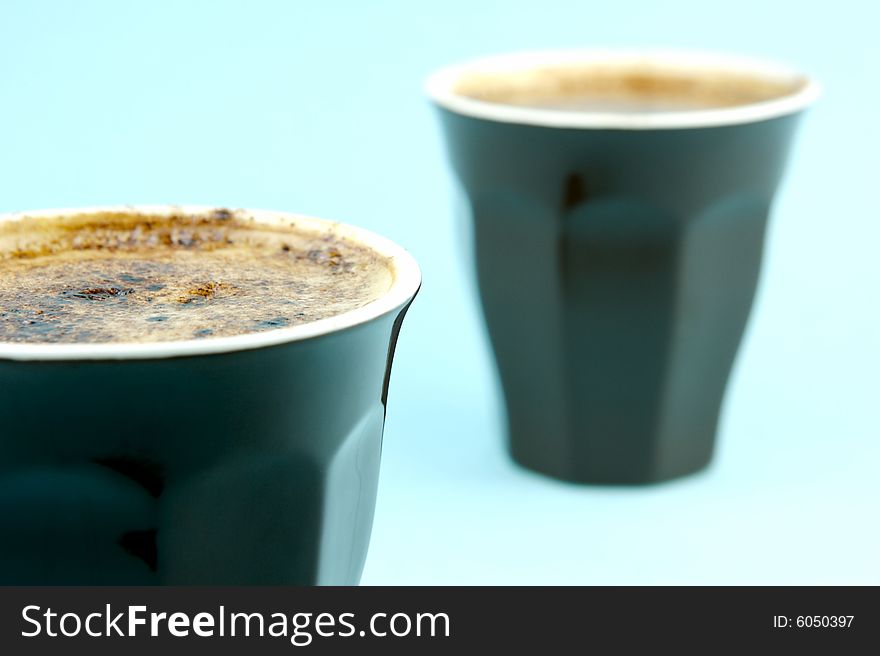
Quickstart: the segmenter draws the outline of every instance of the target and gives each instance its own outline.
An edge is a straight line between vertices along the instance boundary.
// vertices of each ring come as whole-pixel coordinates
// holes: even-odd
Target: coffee
[[[459,79],[455,88],[457,94],[474,100],[529,108],[579,112],[634,113],[638,114],[728,108],[771,100],[791,93],[795,90],[791,81],[774,80],[731,71],[703,70],[681,67],[623,63],[624,62],[562,65],[466,74]]]
[[[268,330],[320,320],[359,308],[382,296],[394,282],[389,260],[375,251],[333,233],[296,225],[296,221],[280,223],[257,222],[242,211],[217,210],[203,213],[147,214],[136,212],[104,212],[58,217],[33,217],[0,223],[0,342],[61,343],[152,342],[221,337]]]

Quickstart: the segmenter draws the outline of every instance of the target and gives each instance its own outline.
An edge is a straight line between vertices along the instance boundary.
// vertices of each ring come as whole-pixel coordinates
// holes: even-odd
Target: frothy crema
[[[774,100],[796,92],[807,83],[803,80],[784,80],[731,70],[715,70],[674,66],[660,62],[596,62],[584,63],[573,62],[539,65],[517,69],[469,72],[458,78],[453,91],[464,97],[491,103],[533,108],[577,112],[645,113],[731,108]]]
[[[376,300],[391,288],[394,276],[388,258],[363,245],[326,230],[298,226],[295,219],[282,223],[259,222],[244,212],[221,209],[200,213],[154,214],[138,212],[101,212],[53,217],[41,216],[0,222],[0,342],[49,343],[103,343],[160,342],[228,336],[264,331],[316,321],[354,310]]]

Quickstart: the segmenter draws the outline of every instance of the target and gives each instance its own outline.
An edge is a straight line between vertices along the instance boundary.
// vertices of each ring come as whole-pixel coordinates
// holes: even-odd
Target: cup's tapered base
[[[572,461],[563,466],[551,464],[546,458],[536,458],[526,450],[518,449],[508,442],[508,452],[513,461],[519,466],[536,473],[564,482],[585,485],[610,486],[634,486],[658,484],[672,481],[695,474],[707,469],[712,460],[712,451],[711,446],[706,451],[691,454],[691,457],[677,467],[665,469],[648,469],[630,464],[626,466],[609,466],[605,463],[594,461],[590,462]]]

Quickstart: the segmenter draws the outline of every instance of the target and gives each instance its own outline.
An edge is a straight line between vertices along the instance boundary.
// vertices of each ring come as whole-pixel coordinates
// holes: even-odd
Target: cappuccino
[[[0,223],[0,342],[58,343],[153,342],[221,337],[281,328],[324,319],[359,308],[382,296],[394,282],[389,260],[365,246],[329,232],[298,226],[294,220],[283,223],[258,222],[243,212],[220,209],[204,213],[148,214],[133,211],[105,212],[58,217],[34,217]]]

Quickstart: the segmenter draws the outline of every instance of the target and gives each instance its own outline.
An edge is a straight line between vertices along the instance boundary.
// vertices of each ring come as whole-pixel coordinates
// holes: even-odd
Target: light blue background
[[[2,0],[0,18],[0,211],[112,203],[198,203],[291,210],[348,221],[382,232],[412,250],[424,269],[424,287],[405,324],[394,370],[374,535],[363,581],[368,584],[880,583],[880,439],[878,416],[880,235],[878,216],[878,14],[867,1],[803,2],[596,1],[264,2],[55,2]],[[617,45],[716,49],[783,59],[815,74],[825,85],[825,98],[805,119],[768,236],[766,265],[755,309],[725,402],[717,459],[708,472],[651,489],[582,488],[556,483],[513,467],[504,455],[498,389],[454,226],[454,197],[437,126],[420,89],[423,76],[442,64],[492,52],[535,48]]]

